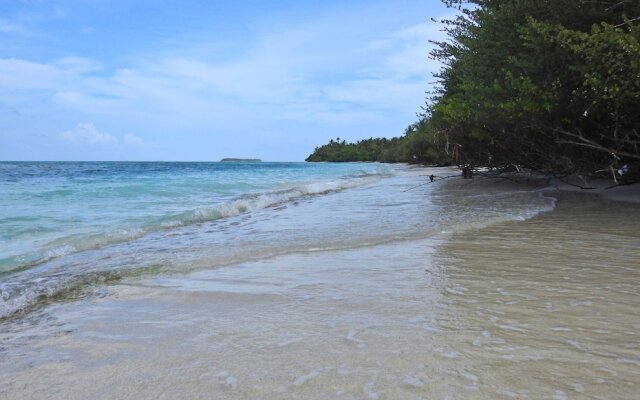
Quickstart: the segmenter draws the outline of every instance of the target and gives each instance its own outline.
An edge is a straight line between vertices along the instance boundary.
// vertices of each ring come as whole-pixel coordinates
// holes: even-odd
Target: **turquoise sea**
[[[358,185],[378,176],[389,173],[389,167],[371,164],[244,163],[100,162],[2,162],[0,166],[0,271],[5,272],[39,263],[59,256],[138,238],[150,232],[214,220],[261,208],[265,208],[304,196],[318,194]]]
[[[378,164],[321,164],[266,162],[256,163],[234,162],[0,162],[0,276],[3,280],[0,287],[4,304],[0,305],[0,316],[27,305],[36,297],[46,293],[52,295],[74,284],[79,275],[111,273],[113,269],[130,271],[149,266],[150,262],[81,266],[88,252],[103,251],[106,255],[111,251],[122,254],[131,242],[144,247],[144,236],[155,233],[154,238],[170,236],[196,224],[208,223],[257,210],[276,207],[311,196],[319,195],[365,184],[389,175],[392,168]],[[9,285],[7,281],[20,276],[20,272],[41,281],[39,288]],[[60,266],[65,283],[53,282],[47,277],[56,259]],[[15,300],[16,291],[22,294],[21,301],[8,305],[7,300]]]

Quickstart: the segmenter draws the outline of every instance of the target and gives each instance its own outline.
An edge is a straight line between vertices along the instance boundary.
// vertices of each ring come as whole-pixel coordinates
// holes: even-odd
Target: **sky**
[[[215,161],[225,157],[260,158],[266,161],[302,161],[317,147],[336,137],[350,141],[373,137],[400,136],[423,106],[440,64],[429,58],[430,40],[444,40],[441,24],[431,21],[451,14],[439,0],[334,1],[280,0],[263,1],[79,0],[0,0],[0,160],[72,160]]]

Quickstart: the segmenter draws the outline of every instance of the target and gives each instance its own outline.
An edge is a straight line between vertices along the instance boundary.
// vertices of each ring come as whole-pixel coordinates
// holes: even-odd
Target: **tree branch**
[[[608,153],[619,159],[619,156],[622,156],[636,159],[640,159],[640,155],[626,152],[609,148],[602,145],[592,140],[586,138],[580,134],[577,134],[563,130],[555,129],[554,131],[560,134],[575,138],[579,140],[579,142],[572,141],[566,140],[556,140],[557,143],[571,144],[595,149],[603,151]]]

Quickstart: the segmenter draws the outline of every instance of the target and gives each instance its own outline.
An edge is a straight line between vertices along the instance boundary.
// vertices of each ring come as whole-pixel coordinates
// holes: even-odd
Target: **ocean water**
[[[640,205],[606,201],[595,196],[550,192],[545,183],[455,178],[460,172],[446,168],[428,169],[373,164],[180,165],[158,174],[153,195],[143,194],[116,201],[91,200],[102,207],[83,206],[83,201],[106,195],[112,185],[136,184],[147,165],[101,177],[103,191],[84,191],[85,200],[68,201],[71,216],[110,214],[102,223],[67,225],[101,238],[114,229],[140,229],[144,232],[83,247],[72,242],[75,250],[10,266],[0,277],[4,318],[0,320],[0,399],[212,398],[227,399],[630,399],[640,391],[640,267],[640,236],[637,230]],[[216,174],[227,177],[235,193],[203,189],[203,181],[219,188]],[[174,189],[187,181],[196,189],[184,192]],[[157,197],[164,190],[174,193],[165,203]],[[425,176],[434,173],[439,179],[430,184]],[[39,189],[23,184],[25,192]]]
[[[0,317],[28,305],[41,296],[48,297],[73,286],[78,280],[91,279],[116,272],[127,273],[151,265],[152,260],[137,262],[118,260],[112,263],[87,265],[94,262],[93,255],[98,251],[103,258],[111,259],[110,254],[131,253],[131,246],[144,246],[147,241],[200,229],[203,224],[267,208],[273,208],[306,198],[358,186],[381,179],[391,173],[391,167],[378,164],[251,163],[241,162],[219,163],[149,162],[0,162]],[[172,251],[170,242],[162,251]],[[33,287],[26,281],[34,279]]]
[[[59,256],[138,238],[149,232],[224,218],[255,209],[268,207],[306,195],[318,194],[361,184],[367,177],[384,175],[390,169],[379,165],[280,163],[187,163],[83,162],[1,162],[0,167],[0,273],[40,263]]]
[[[79,290],[94,283],[147,273],[184,272],[204,267],[210,268],[301,251],[315,251],[363,246],[422,237],[505,219],[527,218],[552,207],[552,201],[531,190],[510,194],[502,200],[492,193],[491,207],[477,207],[476,200],[467,207],[465,197],[455,200],[462,211],[450,212],[437,197],[429,200],[411,198],[417,191],[411,192],[402,179],[414,179],[406,168],[372,163],[331,164],[285,163],[120,163],[120,162],[43,163],[0,163],[0,190],[0,244],[0,317],[4,317],[70,290]]]

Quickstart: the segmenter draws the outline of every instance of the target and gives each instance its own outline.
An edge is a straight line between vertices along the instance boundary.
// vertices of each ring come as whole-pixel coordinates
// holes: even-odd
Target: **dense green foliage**
[[[409,126],[402,137],[361,140],[355,143],[348,143],[339,139],[332,140],[327,144],[317,148],[306,160],[314,162],[323,161],[339,162],[348,161],[369,161],[443,164],[449,162],[449,158],[434,145],[435,139],[429,121],[425,119]]]
[[[315,149],[314,153],[307,158],[306,161],[316,162],[327,161],[335,162],[352,161],[380,161],[379,156],[383,150],[393,147],[398,140],[397,138],[389,140],[385,138],[379,139],[375,139],[371,138],[353,143],[347,143],[343,139],[342,143],[338,137],[335,141],[332,138],[329,143]]]
[[[588,173],[617,171],[627,165],[629,177],[638,173],[640,159],[640,0],[601,0],[446,0],[447,5],[460,9],[459,17],[444,22],[449,36],[448,41],[439,43],[431,55],[445,64],[438,74],[439,86],[428,104],[423,120],[411,126],[403,137],[385,142],[375,159],[381,161],[453,162],[507,168],[516,166],[555,173]],[[340,151],[326,153],[330,157]]]
[[[559,172],[592,172],[640,159],[638,150],[640,121],[640,27],[633,19],[640,16],[640,1],[522,0],[476,0],[474,8],[465,10],[460,18],[448,22],[449,42],[440,44],[434,55],[446,64],[440,75],[442,86],[432,102],[431,117],[438,130],[445,132],[449,143],[455,147],[458,157],[469,163],[499,166],[517,165],[539,170]],[[459,6],[467,2],[451,1]]]

